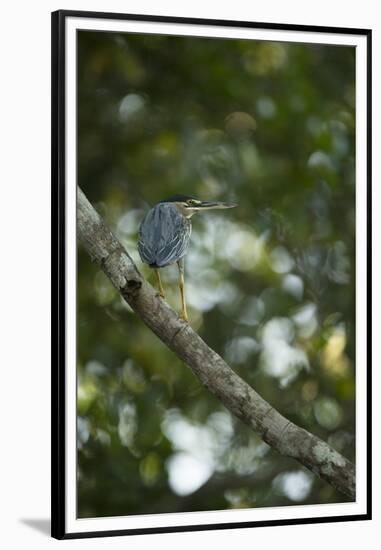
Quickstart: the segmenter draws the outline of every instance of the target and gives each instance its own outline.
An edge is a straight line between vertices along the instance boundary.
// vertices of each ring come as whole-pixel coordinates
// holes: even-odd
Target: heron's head
[[[178,209],[185,217],[189,218],[195,213],[209,210],[226,209],[236,207],[237,205],[236,203],[232,203],[213,201],[206,201],[200,200],[192,196],[184,195],[175,195],[160,202],[167,203],[171,203],[175,204]]]

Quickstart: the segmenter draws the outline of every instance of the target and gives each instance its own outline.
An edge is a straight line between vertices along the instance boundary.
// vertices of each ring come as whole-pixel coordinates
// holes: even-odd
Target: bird
[[[187,252],[192,230],[191,219],[194,214],[210,210],[225,209],[236,207],[237,203],[232,203],[200,200],[193,196],[177,194],[159,202],[149,210],[143,219],[139,227],[138,249],[142,262],[146,264],[156,272],[160,296],[164,299],[165,295],[159,270],[177,262],[179,273],[179,285],[182,309],[181,318],[188,323],[188,318],[185,294],[184,263],[184,257]]]

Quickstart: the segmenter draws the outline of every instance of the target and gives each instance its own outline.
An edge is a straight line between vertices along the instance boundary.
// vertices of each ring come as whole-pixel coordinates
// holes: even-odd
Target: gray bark
[[[351,499],[355,501],[355,469],[352,463],[322,440],[285,418],[232,370],[222,358],[206,344],[196,332],[174,312],[151,285],[141,275],[128,253],[89,202],[83,192],[78,187],[77,204],[77,237],[93,260],[101,267],[112,283],[130,306],[149,328],[180,358],[189,366],[205,387],[221,401],[229,411],[248,425],[268,444],[284,456],[292,457]]]

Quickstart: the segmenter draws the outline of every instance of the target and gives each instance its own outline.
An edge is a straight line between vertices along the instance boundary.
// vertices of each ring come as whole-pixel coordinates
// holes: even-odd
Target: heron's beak
[[[235,207],[238,205],[235,203],[217,202],[203,201],[200,204],[195,207],[195,210],[202,211],[206,210],[219,209],[226,209]]]

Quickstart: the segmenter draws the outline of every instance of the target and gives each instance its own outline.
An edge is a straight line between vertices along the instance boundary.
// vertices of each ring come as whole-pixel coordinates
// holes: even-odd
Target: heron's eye
[[[190,206],[194,206],[200,203],[198,202],[200,201],[193,199],[189,199],[188,201],[187,199],[187,204]]]

